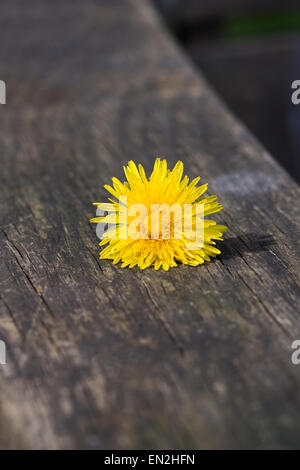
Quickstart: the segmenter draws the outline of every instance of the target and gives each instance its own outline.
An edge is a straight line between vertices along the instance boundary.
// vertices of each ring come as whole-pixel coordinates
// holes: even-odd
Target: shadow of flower
[[[270,247],[276,245],[277,243],[273,236],[268,234],[245,233],[247,234],[239,234],[235,237],[225,238],[220,248],[222,252],[220,256],[224,259],[233,258],[231,257],[241,256],[246,253],[255,253],[259,252],[268,251]]]

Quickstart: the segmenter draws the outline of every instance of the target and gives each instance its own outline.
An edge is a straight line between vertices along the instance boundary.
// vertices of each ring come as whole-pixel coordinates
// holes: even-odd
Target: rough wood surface
[[[0,336],[7,343],[7,365],[0,367],[0,447],[37,448],[300,448],[300,368],[291,364],[291,341],[300,338],[299,307],[299,188],[240,123],[233,118],[164,30],[152,8],[145,0],[69,1],[52,2],[27,0],[25,9],[19,0],[1,3],[0,28],[0,78],[7,83],[7,104],[0,108],[1,207]],[[122,165],[131,158],[144,164],[149,172],[155,156],[164,156],[172,163],[181,158],[190,177],[201,175],[212,193],[218,194],[226,209],[214,218],[230,227],[222,246],[223,254],[213,262],[198,268],[181,266],[168,272],[127,270],[98,259],[98,241],[89,219],[95,212],[91,203],[104,197],[103,185],[113,176],[122,177]]]

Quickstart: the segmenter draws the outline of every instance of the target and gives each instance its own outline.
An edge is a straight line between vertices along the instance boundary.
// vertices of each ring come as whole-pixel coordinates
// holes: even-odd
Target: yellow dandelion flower
[[[156,271],[161,267],[167,271],[171,267],[177,266],[177,262],[194,266],[200,265],[221,253],[215,246],[215,240],[222,240],[222,235],[228,228],[223,225],[218,225],[215,221],[204,219],[204,216],[220,211],[222,207],[217,201],[217,196],[203,196],[207,188],[207,184],[197,186],[200,177],[196,178],[190,182],[187,176],[182,177],[183,173],[183,163],[179,160],[172,171],[168,169],[166,160],[156,158],[153,171],[149,179],[146,176],[143,166],[130,161],[124,169],[127,181],[123,183],[116,178],[112,178],[113,186],[104,186],[112,195],[115,199],[109,198],[110,203],[93,203],[98,207],[97,211],[108,215],[92,218],[91,222],[100,223],[102,227],[109,227],[101,235],[100,245],[107,245],[100,253],[100,259],[112,259],[114,264],[122,261],[122,267],[137,267],[144,269],[153,265]]]

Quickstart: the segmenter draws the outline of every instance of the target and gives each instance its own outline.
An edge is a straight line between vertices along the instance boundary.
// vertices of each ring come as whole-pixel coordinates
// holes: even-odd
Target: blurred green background
[[[215,90],[232,110],[248,127],[294,179],[300,182],[300,105],[294,105],[291,100],[292,90],[291,85],[294,80],[300,80],[300,2],[289,0],[226,0],[154,0],[164,17],[170,29],[194,60]]]

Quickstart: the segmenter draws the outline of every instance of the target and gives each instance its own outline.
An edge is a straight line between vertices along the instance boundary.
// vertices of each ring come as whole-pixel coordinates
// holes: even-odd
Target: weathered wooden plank
[[[0,337],[8,344],[7,365],[0,367],[2,429],[0,441],[1,447],[54,448],[299,448],[300,386],[299,368],[291,364],[291,341],[300,337],[299,314],[299,188],[240,123],[232,117],[168,36],[145,0],[62,1],[54,5],[45,1],[27,0],[25,9],[15,0],[1,5],[0,26],[0,73],[8,88],[7,105],[1,107],[0,153],[1,157],[1,284]],[[199,268],[182,266],[167,272],[128,270],[98,260],[97,237],[88,219],[94,215],[92,201],[104,198],[103,184],[112,176],[122,177],[121,165],[131,159],[142,162],[149,171],[156,155],[167,157],[171,164],[181,158],[190,176],[201,175],[213,193],[218,193],[226,209],[215,218],[230,227],[220,258]]]

